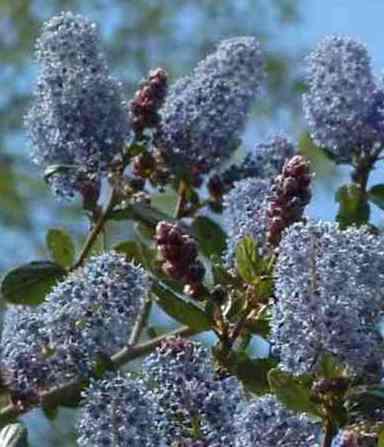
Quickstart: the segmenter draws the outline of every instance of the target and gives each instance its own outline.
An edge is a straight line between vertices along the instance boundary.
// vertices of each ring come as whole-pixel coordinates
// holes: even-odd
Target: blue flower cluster
[[[95,24],[81,16],[66,12],[52,18],[44,25],[42,34],[36,45],[36,53],[40,71],[33,105],[25,120],[33,148],[32,157],[35,162],[44,169],[51,169],[58,164],[59,170],[48,178],[55,193],[63,197],[70,197],[80,190],[83,182],[90,179],[96,182],[102,173],[106,172],[111,161],[121,150],[130,133],[128,107],[123,95],[121,85],[110,76],[105,58],[100,49],[97,30]]]
[[[276,271],[275,293],[276,301],[273,312],[272,327],[272,340],[275,354],[279,356],[283,369],[294,374],[316,372],[324,353],[330,353],[354,374],[361,374],[365,369],[379,373],[382,359],[383,341],[376,326],[380,318],[384,287],[384,266],[383,262],[384,240],[380,237],[370,234],[367,228],[351,228],[341,231],[336,224],[310,222],[306,224],[299,223],[292,225],[285,234],[281,242]]]
[[[239,37],[222,41],[215,52],[199,63],[190,76],[180,79],[172,86],[161,110],[161,125],[157,140],[157,144],[171,163],[180,166],[184,165],[200,172],[207,172],[230,156],[239,145],[240,134],[243,128],[251,105],[259,90],[259,86],[263,78],[263,59],[259,44],[254,37]]]
[[[224,210],[223,215],[224,221],[224,225],[228,235],[227,242],[227,250],[225,255],[225,259],[227,266],[234,266],[235,252],[238,242],[246,236],[251,236],[257,243],[260,254],[266,254],[267,250],[267,200],[271,186],[271,182],[267,180],[248,178],[235,183],[235,184],[230,192],[224,196]]]
[[[316,144],[327,149],[332,152],[338,162],[348,163],[352,161],[354,156],[362,152],[370,153],[381,147],[384,141],[384,92],[381,84],[376,80],[371,71],[370,60],[366,47],[357,41],[350,38],[338,36],[331,36],[324,39],[308,58],[307,74],[309,91],[303,97],[305,115],[313,138]]]
[[[209,447],[230,446],[234,443],[233,417],[242,396],[242,391],[239,382],[233,377],[219,377],[215,373],[211,357],[206,348],[196,343],[178,338],[171,338],[162,344],[158,350],[147,358],[144,363],[144,377],[147,384],[151,387],[153,397],[159,404],[161,413],[168,419],[169,425],[164,435],[166,439],[171,445],[172,441],[189,442],[197,438],[205,441]]]
[[[78,441],[79,447],[167,447],[160,435],[163,421],[160,417],[156,403],[151,397],[145,387],[141,382],[130,377],[118,374],[107,376],[104,380],[92,382],[84,396],[85,400],[81,413],[80,422],[78,430],[80,435]]]
[[[1,365],[12,390],[21,395],[33,393],[38,395],[40,391],[88,375],[94,368],[98,355],[114,353],[127,343],[134,322],[149,288],[149,282],[143,269],[129,262],[121,255],[111,252],[90,259],[86,265],[70,274],[65,281],[57,285],[34,313],[21,310],[11,311],[5,322],[1,351]]]
[[[296,414],[288,410],[271,395],[267,395],[251,401],[242,408],[236,416],[236,438],[235,447],[252,447],[256,446],[261,447],[320,447],[320,442],[321,426],[305,416]]]

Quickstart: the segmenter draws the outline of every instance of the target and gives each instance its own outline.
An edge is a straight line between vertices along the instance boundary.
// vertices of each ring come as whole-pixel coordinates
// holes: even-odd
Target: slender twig
[[[101,213],[92,230],[89,234],[83,246],[78,259],[73,267],[74,270],[82,265],[89,254],[97,238],[104,228],[104,226],[108,216],[114,205],[115,199],[115,195],[113,191],[112,191],[109,198],[105,208],[102,213]]]
[[[326,420],[324,427],[324,436],[321,447],[331,447],[332,443],[333,435],[333,430],[332,423],[328,420]]]
[[[133,347],[127,347],[123,349],[113,356],[111,359],[115,367],[120,367],[132,360],[138,358],[151,352],[166,339],[173,336],[188,337],[196,334],[200,332],[200,331],[184,326],[177,329],[166,334],[162,335],[143,343],[137,345]]]
[[[136,321],[130,336],[129,343],[130,347],[134,345],[139,341],[141,334],[147,323],[152,306],[152,302],[150,299],[146,299]]]
[[[184,180],[182,179],[181,179],[179,184],[178,191],[178,197],[174,214],[174,219],[179,219],[184,216],[183,215],[186,199],[187,186]]]
[[[133,360],[141,357],[151,352],[167,338],[173,336],[189,337],[201,332],[188,327],[184,326],[177,329],[145,342],[132,347],[127,346],[111,357],[112,366],[118,368]],[[69,400],[69,397],[80,398],[80,393],[86,382],[82,380],[70,382],[58,387],[53,388],[48,391],[41,394],[41,406],[55,407]],[[0,410],[0,425],[4,425],[30,410],[31,406],[23,406],[12,403]]]

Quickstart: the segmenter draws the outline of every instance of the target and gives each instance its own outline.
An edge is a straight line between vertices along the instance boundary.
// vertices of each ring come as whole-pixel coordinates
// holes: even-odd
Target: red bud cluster
[[[149,73],[149,77],[143,82],[130,104],[131,120],[134,131],[137,135],[141,135],[144,129],[157,127],[160,121],[160,117],[158,112],[165,98],[167,91],[167,81],[168,77],[166,72],[163,69],[159,68]]]
[[[310,163],[300,155],[296,155],[284,163],[281,175],[276,176],[273,183],[267,211],[268,223],[268,240],[271,245],[276,246],[279,244],[283,230],[301,219],[306,205],[308,204],[311,198],[311,194],[310,185],[312,176],[310,170]]]
[[[162,270],[166,275],[175,280],[182,281],[185,285],[184,291],[193,296],[197,296],[202,288],[202,282],[205,273],[205,269],[202,263],[197,259],[198,253],[197,243],[188,235],[181,230],[177,225],[162,221],[157,224],[155,238],[158,250],[162,260]]]

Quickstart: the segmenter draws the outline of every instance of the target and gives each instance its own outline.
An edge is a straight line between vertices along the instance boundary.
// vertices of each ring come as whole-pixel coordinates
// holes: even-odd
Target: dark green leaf
[[[344,373],[344,367],[338,363],[336,359],[332,354],[326,353],[322,357],[320,364],[320,375],[327,379],[332,379],[342,377]]]
[[[47,294],[57,282],[63,278],[66,272],[60,265],[47,261],[36,261],[15,268],[7,272],[1,283],[1,291],[3,299],[9,303],[13,304],[32,305],[37,305],[42,302]]]
[[[226,234],[219,225],[212,220],[208,218],[203,216],[198,216],[194,221],[192,225],[192,230],[194,235],[199,243],[200,250],[205,256],[209,257],[213,255],[221,255],[225,249],[226,245]]]
[[[214,284],[227,285],[231,285],[235,287],[241,287],[242,285],[241,281],[235,276],[230,273],[225,267],[222,262],[222,259],[218,256],[211,256],[212,268],[212,272]]]
[[[170,316],[181,323],[186,325],[193,329],[200,331],[210,330],[211,325],[211,321],[202,309],[179,294],[164,284],[161,285],[157,284],[152,287],[152,291],[156,297],[157,304]]]
[[[151,203],[152,207],[168,216],[173,217],[176,206],[178,199],[178,197],[174,190],[170,190],[159,194],[152,195],[151,199]]]
[[[130,205],[123,209],[114,211],[109,214],[108,218],[114,220],[120,221],[121,220],[135,220],[141,222],[150,226],[155,227],[159,221],[165,220],[168,221],[173,221],[168,215],[163,213],[157,209],[151,207],[145,204],[140,203],[136,204]]]
[[[318,416],[320,415],[318,406],[311,400],[311,380],[306,377],[294,377],[285,372],[273,368],[269,373],[268,378],[271,390],[286,407],[297,412],[309,413]]]
[[[220,353],[216,352],[215,354],[221,364],[233,374],[241,380],[248,390],[256,394],[263,394],[268,392],[269,390],[268,374],[271,369],[276,367],[276,360],[269,358],[250,358],[246,353],[232,351],[229,355],[222,357]]]
[[[70,267],[74,263],[75,251],[75,247],[73,242],[69,234],[63,230],[59,229],[50,229],[47,234],[46,239],[47,246],[54,261],[65,268]]]
[[[342,228],[352,225],[362,225],[368,223],[370,214],[370,208],[365,196],[357,185],[353,184],[348,185],[344,185],[337,191],[335,199],[340,204],[338,213],[336,219],[340,224]]]
[[[124,241],[119,243],[113,247],[113,250],[120,253],[124,254],[129,260],[133,260],[139,263],[142,263],[142,254],[141,250],[140,245],[137,241],[130,240],[128,241]]]
[[[270,332],[270,320],[268,317],[264,316],[259,318],[251,320],[248,320],[245,326],[246,329],[253,334],[266,338],[269,336]]]
[[[243,280],[251,284],[257,282],[259,276],[263,271],[265,266],[264,265],[263,258],[259,255],[256,243],[250,236],[246,236],[237,244],[236,251],[236,263],[237,269]]]
[[[370,201],[380,208],[384,210],[384,184],[377,184],[370,189],[368,193],[368,197]]]
[[[94,372],[94,374],[97,379],[101,379],[107,371],[115,370],[115,367],[110,357],[103,353],[99,352],[98,352],[96,356],[96,362]]]
[[[23,424],[19,423],[13,423],[15,424],[10,424],[6,426],[1,430],[0,435],[0,447],[28,447],[28,433],[26,428]]]
[[[134,157],[143,153],[146,151],[146,146],[143,144],[137,143],[133,143],[128,146],[127,151],[129,157]]]

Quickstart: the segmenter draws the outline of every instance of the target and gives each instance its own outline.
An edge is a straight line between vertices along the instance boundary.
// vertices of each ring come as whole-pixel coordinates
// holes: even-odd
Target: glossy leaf
[[[201,251],[205,256],[209,257],[213,255],[221,255],[225,249],[226,245],[226,234],[218,224],[212,220],[207,217],[199,216],[194,221],[192,225],[192,230],[193,234],[197,240]]]
[[[7,302],[12,304],[29,305],[37,305],[41,303],[52,288],[57,282],[63,278],[66,272],[60,265],[47,261],[35,261],[15,268],[7,272],[1,283],[1,291],[3,299]]]
[[[125,220],[135,220],[141,222],[150,226],[155,227],[159,221],[165,220],[169,221],[172,220],[167,214],[163,213],[159,210],[151,207],[145,204],[140,203],[136,204],[130,205],[123,209],[114,211],[109,214],[108,218],[114,220],[118,221]]]
[[[157,304],[170,316],[181,323],[186,325],[189,327],[198,331],[202,331],[209,330],[211,326],[211,321],[204,311],[199,307],[168,287],[168,286],[155,284],[152,288],[152,291],[156,298]]]
[[[220,352],[213,350],[220,363],[232,374],[239,378],[248,390],[256,394],[264,394],[269,392],[268,372],[275,368],[277,363],[274,359],[268,358],[251,358],[244,352],[237,352],[233,351],[228,355],[222,356]]]
[[[138,263],[142,263],[142,254],[141,250],[140,245],[137,241],[129,240],[128,241],[124,241],[119,243],[113,247],[113,250],[120,253],[124,254],[129,260],[133,260],[137,262]]]
[[[66,268],[70,267],[74,263],[75,257],[75,247],[71,237],[68,233],[63,230],[59,229],[50,229],[47,234],[46,239],[47,246],[51,255],[53,260],[58,264]]]
[[[353,184],[349,185],[344,185],[337,191],[335,199],[340,204],[336,219],[343,228],[353,225],[362,225],[368,223],[370,214],[370,208],[365,196],[357,185]]]
[[[259,255],[256,242],[250,237],[246,236],[237,244],[236,251],[236,263],[237,269],[243,280],[249,283],[254,283],[258,280],[258,276],[263,272],[264,267],[263,258]]]
[[[305,377],[294,377],[285,372],[281,371],[278,369],[274,369],[269,372],[268,378],[271,390],[286,407],[297,412],[309,413],[318,416],[320,415],[318,407],[311,399],[311,382],[309,378]]]

